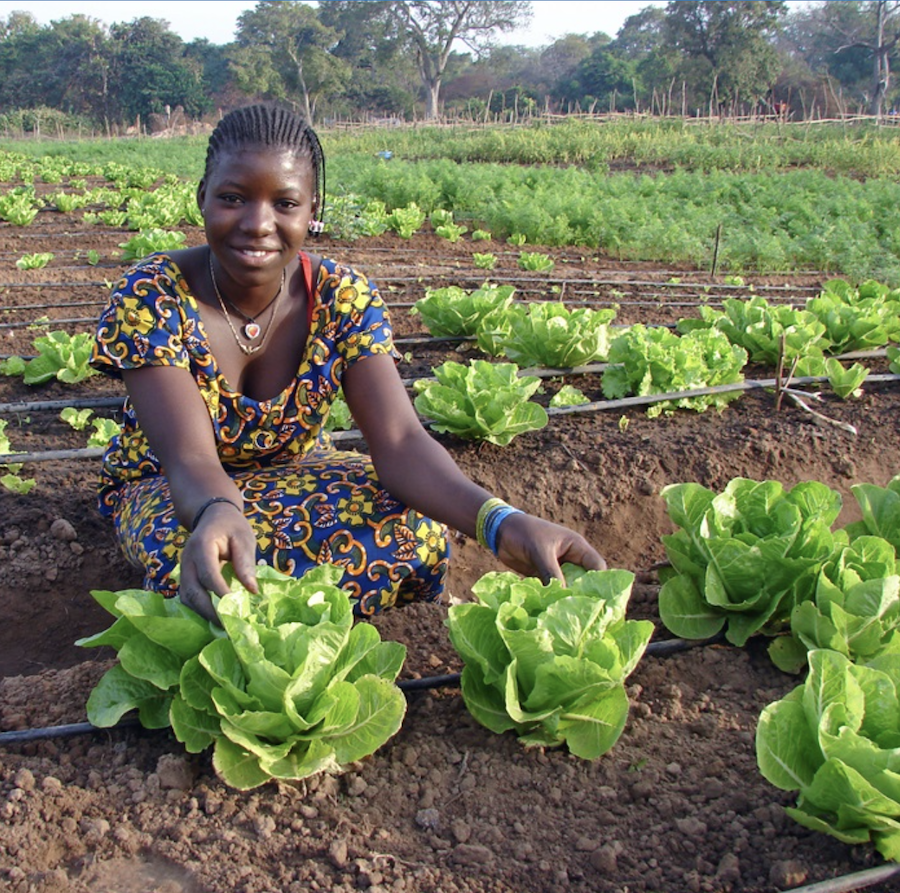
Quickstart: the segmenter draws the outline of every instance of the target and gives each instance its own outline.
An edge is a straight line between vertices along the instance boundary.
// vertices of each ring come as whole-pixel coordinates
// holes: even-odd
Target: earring
[[[308,233],[317,236],[324,232],[325,227],[323,222],[319,220],[310,220],[308,224]]]

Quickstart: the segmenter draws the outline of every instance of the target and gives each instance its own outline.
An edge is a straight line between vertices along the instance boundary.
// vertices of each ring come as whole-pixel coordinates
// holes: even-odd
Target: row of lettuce
[[[520,366],[566,370],[604,362],[601,385],[604,399],[612,401],[631,396],[675,395],[651,404],[648,413],[651,417],[681,409],[721,408],[742,393],[726,386],[743,383],[747,362],[785,370],[785,380],[801,377],[826,380],[840,398],[857,397],[870,370],[859,362],[845,364],[836,357],[852,352],[885,349],[890,372],[900,374],[900,291],[870,280],[855,288],[844,280],[831,280],[819,296],[808,300],[802,309],[784,304],[772,305],[763,297],[725,299],[722,309],[701,305],[699,318],[681,319],[675,329],[633,325],[617,331],[612,325],[615,309],[566,308],[561,302],[513,303],[513,287],[488,285],[470,292],[455,286],[431,291],[413,307],[433,336],[472,339],[485,354],[511,362],[472,360],[467,364],[447,362],[434,369],[435,381],[416,381],[416,408],[441,431],[506,445],[517,433],[542,427],[549,420],[544,408],[528,400],[541,385],[537,376],[519,374]],[[571,386],[553,396],[551,406],[589,403],[587,396]],[[709,388],[725,388],[701,395],[678,395]]]
[[[663,538],[670,563],[659,596],[660,619],[673,634],[694,640],[724,632],[727,640],[741,647],[754,635],[772,636],[768,654],[780,669],[793,673],[809,669],[804,683],[762,711],[756,734],[757,761],[764,778],[781,789],[799,792],[798,803],[787,812],[800,823],[854,845],[871,841],[886,859],[900,860],[900,582],[896,556],[900,546],[900,475],[883,488],[867,483],[852,487],[862,519],[837,530],[832,529],[842,507],[841,495],[818,482],[801,482],[787,492],[779,482],[735,479],[720,494],[694,483],[670,485],[662,491],[677,531]]]
[[[884,487],[864,483],[852,487],[863,519],[835,530],[842,496],[817,481],[800,482],[787,491],[779,482],[735,478],[719,494],[696,483],[671,484],[662,491],[675,532],[662,538],[669,560],[659,598],[661,621],[670,633],[685,639],[706,640],[719,634],[738,647],[754,636],[770,636],[769,655],[781,670],[808,675],[790,694],[761,711],[755,749],[761,773],[774,785],[800,794],[790,813],[799,823],[855,845],[872,841],[885,859],[900,860],[900,583],[896,556],[900,543],[900,475]],[[119,659],[89,695],[88,716],[96,726],[112,726],[133,709],[148,728],[170,727],[190,753],[213,748],[213,768],[228,785],[247,790],[273,778],[294,779],[341,768],[376,751],[396,733],[404,718],[405,700],[395,683],[405,658],[403,645],[383,641],[369,623],[353,624],[349,601],[338,586],[342,569],[324,565],[295,580],[271,568],[260,568],[260,595],[254,596],[230,575],[231,593],[215,601],[221,628],[204,620],[176,600],[137,590],[92,593],[115,618],[112,626],[78,644],[116,648]],[[473,587],[474,601],[448,608],[449,638],[463,662],[462,697],[474,718],[493,733],[514,732],[526,747],[565,747],[577,757],[594,760],[616,745],[630,710],[624,683],[644,655],[654,631],[653,622],[625,617],[635,576],[624,570],[586,571],[566,565],[566,581],[542,583],[510,573],[487,573]]]
[[[699,317],[681,319],[674,329],[638,325],[614,329],[615,309],[569,308],[559,302],[515,303],[513,286],[488,284],[469,292],[457,286],[430,290],[413,307],[433,336],[471,340],[493,360],[472,359],[465,363],[447,361],[434,369],[434,378],[415,381],[415,408],[440,432],[506,446],[518,434],[543,428],[549,420],[547,409],[530,398],[542,387],[540,377],[520,373],[520,366],[567,370],[603,363],[601,387],[604,398],[611,401],[633,396],[674,395],[650,404],[650,417],[683,409],[722,408],[742,393],[726,387],[742,383],[747,363],[784,369],[784,383],[799,378],[827,381],[839,398],[858,396],[870,370],[860,362],[844,363],[836,357],[852,352],[885,349],[890,372],[900,374],[900,291],[871,280],[856,287],[841,279],[828,281],[820,295],[807,300],[803,308],[769,302],[760,296],[724,299],[721,309],[701,304]],[[0,362],[0,374],[23,377],[26,384],[37,385],[55,379],[74,384],[94,373],[90,365],[91,335],[55,331],[34,338],[35,357],[28,359],[14,355]],[[549,401],[552,407],[588,404],[590,400],[579,388],[566,384]],[[329,428],[348,428],[352,423],[343,401],[335,404]],[[94,419],[95,441],[112,429],[109,420]],[[26,486],[10,472],[0,482],[10,490]]]

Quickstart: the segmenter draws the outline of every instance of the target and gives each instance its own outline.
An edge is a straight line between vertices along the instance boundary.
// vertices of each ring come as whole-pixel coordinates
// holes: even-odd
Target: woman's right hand
[[[211,505],[205,510],[195,530],[191,533],[182,553],[178,596],[184,604],[211,622],[219,623],[212,601],[211,593],[222,596],[230,591],[222,572],[223,563],[230,562],[237,578],[252,593],[258,592],[256,576],[256,539],[252,528],[235,503],[223,502]]]

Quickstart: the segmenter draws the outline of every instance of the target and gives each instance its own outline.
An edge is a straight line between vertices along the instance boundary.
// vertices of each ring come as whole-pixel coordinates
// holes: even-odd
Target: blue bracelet
[[[510,506],[506,504],[502,504],[492,509],[485,518],[484,527],[484,537],[486,545],[495,556],[498,554],[498,535],[499,529],[503,521],[512,514],[523,514],[522,510]]]

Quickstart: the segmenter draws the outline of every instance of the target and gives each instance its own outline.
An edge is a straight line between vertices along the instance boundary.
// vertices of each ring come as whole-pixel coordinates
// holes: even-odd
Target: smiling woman
[[[222,565],[229,561],[239,582],[255,593],[258,562],[298,577],[316,564],[337,564],[357,614],[369,615],[399,603],[440,597],[448,560],[447,525],[478,539],[515,571],[561,580],[561,561],[602,569],[604,561],[581,535],[515,510],[467,478],[419,422],[397,371],[389,318],[377,287],[353,268],[303,250],[308,234],[321,231],[325,162],[316,134],[299,116],[271,105],[241,108],[224,117],[211,137],[197,197],[205,222],[207,245],[152,255],[125,272],[100,319],[93,362],[98,369],[124,379],[131,400],[122,428],[105,453],[100,508],[113,519],[124,553],[144,571],[145,588],[175,595],[207,618],[216,619],[213,597],[229,591]],[[340,388],[372,455],[336,451],[323,426]]]

